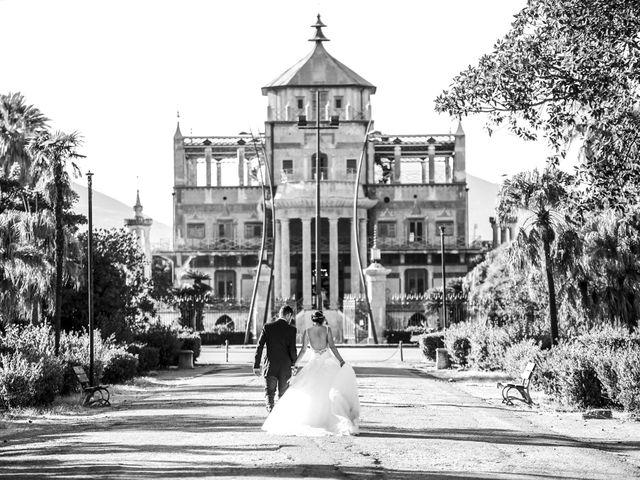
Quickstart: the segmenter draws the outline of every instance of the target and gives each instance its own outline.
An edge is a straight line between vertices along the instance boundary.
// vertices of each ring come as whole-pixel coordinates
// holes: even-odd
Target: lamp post
[[[93,264],[92,260],[93,250],[92,200],[92,180],[93,172],[87,172],[88,184],[88,227],[87,260],[87,274],[88,296],[89,337],[89,380],[90,386],[94,386],[94,332],[93,309]]]
[[[316,160],[315,164],[316,182],[316,198],[315,221],[315,243],[316,247],[315,256],[315,264],[316,268],[315,277],[315,308],[321,312],[323,308],[322,301],[321,274],[320,229],[321,216],[320,215],[320,201],[321,197],[320,188],[320,171],[321,163],[320,140],[321,142],[320,131],[323,129],[337,129],[339,126],[339,116],[331,116],[328,124],[321,125],[320,114],[320,90],[316,90],[315,94],[316,100],[316,123],[312,126],[307,124],[307,120],[305,115],[299,116],[298,123],[298,127],[302,129],[315,129],[316,133]],[[328,167],[328,159],[327,161],[327,169]]]
[[[441,237],[441,267],[442,277],[443,293],[442,297],[443,319],[443,327],[446,328],[447,326],[447,313],[446,290],[446,283],[445,260],[445,243],[444,239],[445,235],[445,226],[441,225],[439,228]]]

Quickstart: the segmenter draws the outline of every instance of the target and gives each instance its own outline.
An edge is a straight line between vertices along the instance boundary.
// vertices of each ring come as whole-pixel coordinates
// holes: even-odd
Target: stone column
[[[367,218],[359,218],[360,226],[360,230],[359,228],[360,238],[360,250],[362,265],[367,265]]]
[[[302,234],[303,252],[302,256],[303,270],[303,309],[311,309],[312,305],[311,278],[311,218],[302,218]]]
[[[330,302],[330,309],[334,310],[338,309],[339,291],[338,256],[338,218],[329,218],[330,230],[330,244],[329,248],[330,260],[330,294],[329,298]]]
[[[447,183],[451,182],[451,172],[450,159],[448,156],[444,157],[445,171],[445,183]]]
[[[282,286],[282,280],[281,282],[282,274],[281,261],[283,248],[281,244],[282,240],[282,220],[276,220],[276,237],[274,257],[274,295],[276,299],[283,297],[281,286]]]
[[[219,159],[221,160],[216,160],[216,185],[218,186],[222,186],[221,177],[221,161],[223,160]]]
[[[238,170],[238,186],[244,186],[244,175],[245,153],[245,147],[244,146],[237,148]]]
[[[394,156],[393,175],[393,179],[394,183],[399,183],[401,176],[401,148],[399,144],[394,147]]]
[[[495,217],[490,217],[489,219],[492,230],[492,246],[493,248],[497,248],[499,244],[498,229],[498,225],[496,221]]]
[[[421,158],[421,172],[422,184],[426,184],[428,180],[428,171],[427,169],[428,165],[426,161],[427,160],[423,158],[422,160]]]
[[[392,271],[385,268],[381,265],[377,263],[373,263],[364,271],[367,284],[367,291],[376,332],[379,342],[381,342],[383,332],[386,328],[386,277]],[[371,328],[369,328],[369,339],[371,342],[372,336]]]
[[[205,150],[205,154],[206,176],[206,186],[211,186],[211,165],[212,151],[211,147],[206,147]]]
[[[361,292],[361,288],[359,272],[359,265],[357,259],[357,251],[356,247],[357,243],[357,239],[353,232],[353,222],[358,220],[351,219],[351,236],[350,234],[351,242],[350,258],[351,272],[351,278],[350,282],[351,286],[351,293],[356,294]]]
[[[451,181],[454,182],[458,181],[459,180],[457,172],[457,170],[458,172],[456,159],[455,155],[451,157],[452,171],[452,177]]]
[[[264,320],[266,303],[267,291],[269,284],[269,280],[271,271],[268,265],[265,262],[262,266],[258,282],[258,286],[254,311],[254,315],[252,323],[252,330],[254,337],[254,342],[257,341],[258,336],[264,325]],[[267,321],[270,321],[269,317],[267,317]],[[257,267],[256,269],[256,276],[257,274]]]
[[[434,150],[432,153],[430,150],[428,158],[429,174],[429,183],[432,184],[435,182],[435,157]]]
[[[288,298],[291,296],[290,277],[290,245],[289,222],[289,218],[284,218],[280,220],[281,224],[280,242],[281,250],[281,261],[280,265],[281,273],[281,298]]]

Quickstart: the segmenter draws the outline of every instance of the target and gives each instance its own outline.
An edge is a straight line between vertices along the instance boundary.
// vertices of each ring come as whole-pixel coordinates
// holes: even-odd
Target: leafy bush
[[[539,367],[542,357],[542,353],[540,348],[533,339],[528,339],[507,347],[504,357],[504,369],[512,378],[519,378],[528,363],[532,361]]]
[[[383,334],[388,344],[396,344],[401,341],[404,343],[409,343],[411,339],[412,333],[411,331],[399,330],[385,330]]]
[[[201,352],[202,341],[200,335],[196,332],[189,329],[181,331],[178,335],[178,337],[181,341],[181,350],[193,350],[193,357],[194,363],[199,356]],[[177,363],[177,355],[176,360],[174,363]]]
[[[228,340],[230,345],[240,345],[244,343],[245,332],[239,332],[231,331],[223,327],[222,329],[218,329],[212,332],[201,332],[200,334],[201,340],[203,345],[221,345],[225,343],[225,340]],[[251,342],[253,336],[250,331],[250,337],[249,341]]]
[[[66,394],[75,391],[79,391],[79,383],[73,368],[81,365],[89,376],[90,364],[90,338],[87,331],[83,332],[61,332],[59,356],[62,362],[63,374],[63,384],[61,393]],[[111,350],[115,348],[113,337],[103,341],[100,330],[95,329],[94,332],[94,375],[95,379],[100,379],[103,373],[104,367],[108,359],[111,354]]]
[[[110,356],[105,366],[101,381],[104,383],[110,384],[123,383],[135,377],[138,369],[138,358],[129,352],[119,351]]]
[[[640,413],[640,347],[634,346],[628,346],[627,348],[619,351],[614,365],[614,369],[617,375],[618,385],[618,391],[617,398],[625,410],[636,413]]]
[[[159,352],[159,362],[160,366],[167,366],[172,365],[180,349],[181,341],[178,337],[179,330],[172,326],[164,325],[160,322],[156,322],[147,326],[146,330],[139,332],[136,336],[136,341],[140,342],[152,347],[158,348]]]
[[[47,325],[36,326],[30,325],[23,326],[11,325],[8,326],[2,339],[3,348],[8,354],[6,358],[10,365],[19,369],[14,377],[3,361],[7,380],[17,385],[24,380],[28,383],[30,391],[23,401],[13,398],[9,402],[23,406],[50,404],[63,387],[63,363],[54,353],[54,340],[51,328]],[[11,396],[10,392],[12,387],[8,387],[7,394]]]
[[[160,350],[156,347],[139,344],[132,344],[127,347],[128,352],[137,356],[138,358],[138,373],[141,374],[157,369],[160,365],[159,360],[159,354]]]
[[[593,351],[576,342],[564,342],[554,348],[542,362],[541,371],[538,380],[545,392],[554,396],[567,405],[583,408],[592,407],[600,407],[607,404],[607,400],[603,393],[603,386],[594,367],[593,356]]]
[[[494,370],[504,368],[504,357],[505,351],[509,343],[509,339],[506,332],[503,329],[480,325],[472,334],[470,339],[471,345],[469,360],[474,367],[484,370]]]
[[[473,331],[473,324],[469,323],[461,323],[450,326],[444,333],[444,343],[447,350],[453,361],[459,365],[464,366],[468,364],[468,359],[471,348],[471,338]]]
[[[50,404],[60,390],[62,383],[62,373],[59,362],[51,358],[41,358],[35,361],[22,352],[16,352],[3,355],[0,359],[0,404],[9,408],[34,406]]]
[[[424,334],[419,337],[419,345],[424,356],[429,359],[435,361],[436,357],[436,348],[444,348],[444,335],[441,333],[431,333],[429,334]]]

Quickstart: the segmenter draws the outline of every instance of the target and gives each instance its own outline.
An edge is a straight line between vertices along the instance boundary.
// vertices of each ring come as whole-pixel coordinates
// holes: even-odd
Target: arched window
[[[217,319],[215,323],[216,326],[225,326],[228,330],[233,331],[234,331],[235,327],[235,325],[232,319],[227,315],[223,315]]]
[[[328,179],[328,158],[326,154],[320,152],[320,169],[321,175],[320,180],[324,180]],[[312,168],[312,179],[316,179],[316,154],[314,153],[311,158]]]
[[[425,316],[420,313],[415,313],[409,318],[407,326],[410,327],[414,326],[419,327],[421,327],[425,325],[425,320],[426,322]]]

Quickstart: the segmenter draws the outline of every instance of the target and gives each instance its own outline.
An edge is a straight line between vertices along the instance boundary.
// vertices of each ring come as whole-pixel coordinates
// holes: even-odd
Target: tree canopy
[[[638,161],[640,133],[640,114],[638,102],[640,88],[640,6],[636,0],[529,0],[527,6],[516,15],[510,31],[496,43],[492,52],[481,57],[477,65],[469,67],[454,78],[452,85],[436,98],[436,110],[460,117],[480,113],[488,114],[487,127],[490,131],[505,122],[511,131],[525,139],[546,138],[554,150],[550,158],[555,163],[564,157],[572,141],[581,140],[581,159],[576,178],[580,185],[578,206],[583,209],[613,207],[622,210],[635,203],[640,192],[640,165]]]

